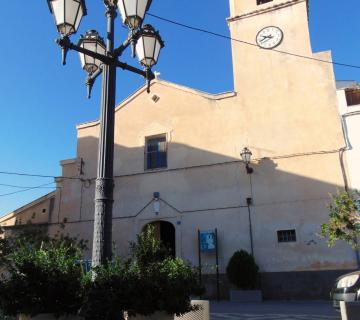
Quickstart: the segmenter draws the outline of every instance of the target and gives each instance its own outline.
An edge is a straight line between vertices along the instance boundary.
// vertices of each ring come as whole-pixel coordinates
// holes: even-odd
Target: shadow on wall
[[[303,283],[313,283],[305,280],[315,276],[311,270],[334,270],[325,275],[322,288],[314,288],[314,293],[317,298],[324,297],[337,270],[351,269],[355,267],[355,256],[351,249],[340,246],[336,249],[327,249],[326,244],[315,235],[320,229],[320,225],[328,219],[328,212],[326,205],[330,193],[334,193],[344,185],[338,152],[333,151],[299,155],[286,155],[272,159],[263,158],[250,164],[254,171],[251,175],[247,174],[244,163],[237,158],[173,142],[169,142],[167,149],[167,167],[156,170],[148,170],[144,167],[146,154],[144,147],[130,148],[120,145],[115,145],[114,156],[114,169],[115,181],[113,215],[114,222],[113,231],[114,240],[119,244],[127,244],[145,223],[161,220],[170,221],[176,228],[176,242],[181,242],[182,246],[176,248],[177,254],[197,265],[197,229],[206,230],[218,228],[220,240],[220,269],[223,274],[227,263],[234,250],[244,248],[250,251],[249,242],[249,213],[247,205],[247,198],[252,198],[251,211],[253,241],[256,258],[264,275],[262,285],[268,297],[285,298],[285,296],[276,296],[276,292],[288,293],[293,297],[299,297],[297,292],[286,286],[287,279],[299,286]],[[62,199],[56,222],[68,219],[67,230],[72,233],[77,233],[81,224],[81,237],[88,239],[91,246],[94,209],[94,179],[96,175],[97,157],[97,139],[93,137],[85,137],[78,140],[78,157],[83,159],[83,183],[78,180],[62,180]],[[297,238],[296,243],[278,244],[277,231],[295,229]],[[159,192],[161,201],[160,216],[156,215],[153,208],[154,192]],[[272,272],[277,268],[291,272]],[[223,280],[224,288],[229,285]],[[312,273],[305,277],[306,272]]]
[[[318,200],[325,204],[329,197],[329,193],[334,193],[344,185],[338,152],[333,151],[299,155],[285,155],[274,160],[268,158],[264,158],[254,162],[250,165],[254,170],[253,174],[247,175],[244,163],[237,158],[205,150],[198,149],[184,144],[169,142],[167,149],[167,167],[153,170],[146,170],[146,155],[144,147],[130,148],[115,144],[114,157],[114,167],[115,185],[114,200],[121,202],[120,206],[115,203],[114,217],[133,216],[152,198],[154,192],[159,192],[162,199],[167,200],[175,206],[180,212],[184,212],[240,205],[246,205],[246,198],[251,197],[255,206],[262,206]],[[92,179],[96,178],[97,154],[97,139],[92,137],[78,139],[78,157],[84,160],[82,179]],[[94,179],[83,188],[85,197],[82,201],[82,209],[92,206],[90,212],[81,214],[81,219],[91,219],[93,214],[93,197]],[[73,210],[69,210],[68,219],[79,219],[79,205],[74,203]],[[73,181],[64,181],[65,184],[74,185]],[[66,207],[72,207],[68,199]],[[79,202],[78,196],[72,200]],[[64,200],[70,198],[63,195]]]

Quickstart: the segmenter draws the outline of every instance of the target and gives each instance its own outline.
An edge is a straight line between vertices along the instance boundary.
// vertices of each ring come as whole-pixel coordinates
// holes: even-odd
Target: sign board
[[[215,231],[211,230],[212,231],[200,231],[200,251],[203,252],[215,252],[216,250],[216,236]]]
[[[198,230],[198,246],[199,268],[199,279],[200,285],[202,282],[202,269],[201,254],[204,253],[215,253],[216,263],[216,272],[217,294],[217,299],[219,302],[220,298],[220,288],[219,271],[219,267],[218,244],[217,239],[218,235],[217,228],[214,229],[216,230],[202,231]]]

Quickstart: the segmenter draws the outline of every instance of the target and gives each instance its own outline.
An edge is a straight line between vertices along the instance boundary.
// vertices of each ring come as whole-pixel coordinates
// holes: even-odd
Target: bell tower
[[[230,0],[230,15],[228,22],[232,38],[254,44],[253,46],[233,41],[232,46],[234,77],[234,85],[235,91],[240,92],[254,86],[256,82],[260,79],[267,81],[273,81],[276,75],[281,76],[284,80],[284,73],[289,70],[289,62],[293,63],[291,56],[275,52],[277,50],[289,52],[300,55],[312,56],[308,24],[308,0]],[[296,63],[302,63],[298,59]]]
[[[256,146],[261,150],[282,154],[288,154],[318,150],[330,150],[339,148],[344,144],[337,109],[336,91],[332,64],[328,63],[332,60],[330,51],[313,53],[311,47],[308,22],[308,0],[229,0],[231,16],[227,19],[232,38],[240,41],[232,40],[232,48],[234,87],[237,96],[241,117],[247,125],[244,130],[249,146]]]

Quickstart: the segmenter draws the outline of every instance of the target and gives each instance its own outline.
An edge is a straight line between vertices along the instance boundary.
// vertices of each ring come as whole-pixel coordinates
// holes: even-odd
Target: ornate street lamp
[[[63,36],[68,36],[77,32],[79,26],[82,18],[84,16],[88,13],[87,12],[84,0],[48,0],[48,3],[50,10],[54,17],[58,32]]]
[[[245,147],[240,154],[243,161],[246,165],[246,170],[248,174],[252,174],[253,172],[253,167],[252,169],[249,165],[251,161],[252,152],[246,147]]]
[[[151,25],[147,24],[139,31],[136,46],[136,53],[139,61],[144,67],[149,68],[153,66],[157,63],[161,48],[164,48],[164,43],[161,38],[159,32],[155,31],[155,30]]]
[[[77,31],[82,18],[86,13],[85,0],[48,0],[50,11],[54,15],[57,28],[61,36],[57,41],[63,51],[63,64],[65,64],[67,50],[79,51],[82,68],[89,74],[86,81],[88,88],[88,96],[90,96],[92,86],[97,77],[101,74],[103,78],[102,89],[98,162],[95,190],[95,206],[92,263],[93,267],[103,264],[112,259],[112,214],[113,192],[114,183],[113,178],[114,132],[116,89],[116,67],[141,75],[146,79],[149,91],[150,83],[155,77],[150,68],[157,63],[160,50],[164,45],[159,34],[150,26],[141,27],[146,13],[152,1],[148,0],[103,0],[106,7],[107,27],[106,45],[96,31],[91,30],[81,37],[77,45],[71,42],[69,36]],[[114,47],[114,23],[118,8],[121,12],[123,21],[130,30],[127,40],[117,48]],[[145,69],[139,69],[120,61],[119,58],[129,46],[133,46],[139,42],[137,51],[140,62]]]
[[[78,43],[79,47],[92,51],[105,56],[106,47],[103,39],[99,35],[97,31],[93,30],[89,30],[85,35],[81,37]],[[99,70],[102,63],[99,59],[83,53],[79,52],[80,59],[82,68],[90,75],[94,74],[95,72]]]
[[[132,30],[138,29],[141,26],[146,13],[151,5],[152,0],[118,0],[118,7],[121,12],[122,22],[126,25]]]

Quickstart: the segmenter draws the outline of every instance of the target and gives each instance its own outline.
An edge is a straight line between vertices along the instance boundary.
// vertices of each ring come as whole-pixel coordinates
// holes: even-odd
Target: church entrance
[[[165,221],[156,221],[146,225],[144,228],[145,229],[150,225],[154,227],[155,234],[158,239],[164,244],[169,251],[171,256],[175,257],[176,250],[175,243],[175,228],[172,223]]]

